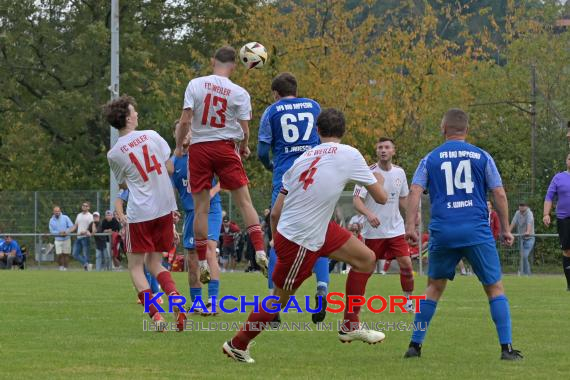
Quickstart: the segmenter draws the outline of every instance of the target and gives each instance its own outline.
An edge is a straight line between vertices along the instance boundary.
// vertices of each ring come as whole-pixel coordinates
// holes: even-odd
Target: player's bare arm
[[[174,153],[177,157],[181,157],[184,153],[183,145],[186,138],[189,133],[190,129],[191,120],[193,116],[193,110],[190,108],[188,108],[183,110],[177,126],[175,134],[176,138],[176,148]]]
[[[239,123],[243,131],[244,138],[243,139],[240,143],[240,154],[242,158],[247,159],[251,153],[249,147],[249,121],[245,120],[238,120]]]
[[[171,160],[167,160],[165,163],[165,164],[167,171],[168,175],[171,176],[174,172],[174,165],[172,161]]]
[[[354,195],[353,198],[353,205],[358,213],[364,215],[367,219],[369,223],[373,228],[377,228],[381,223],[377,216],[368,209],[359,195]]]
[[[370,195],[374,200],[376,202],[380,204],[386,204],[388,197],[387,193],[384,188],[384,177],[379,173],[372,173],[377,180],[377,182],[371,185],[365,186],[367,190]]]
[[[422,187],[416,184],[413,184],[410,189],[410,192],[407,201],[407,205],[405,223],[406,229],[405,236],[407,241],[412,245],[417,245],[419,238],[418,234],[416,230],[416,221],[418,213],[421,196],[424,190]]]
[[[505,191],[503,187],[498,187],[493,189],[492,188],[492,192],[494,200],[495,208],[499,216],[501,227],[501,234],[503,242],[510,247],[513,243],[514,239],[511,233],[511,226],[509,226],[508,213],[508,202],[507,197]]]
[[[123,204],[123,200],[119,198],[117,198],[114,203],[116,214],[117,212],[117,218],[120,223],[124,225],[127,223],[126,215],[124,213]]]
[[[270,218],[270,222],[271,226],[272,236],[276,236],[275,235],[277,231],[277,227],[281,214],[284,202],[285,197],[285,193],[280,193],[277,198],[275,203],[271,211]]]
[[[549,227],[551,223],[551,219],[550,214],[552,207],[552,201],[545,200],[544,202],[543,211],[543,222],[546,227]]]

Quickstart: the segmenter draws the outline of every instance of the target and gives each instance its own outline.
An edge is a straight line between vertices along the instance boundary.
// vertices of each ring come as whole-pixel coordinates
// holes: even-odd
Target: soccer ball
[[[250,69],[254,68],[258,69],[262,68],[267,61],[268,57],[267,51],[264,46],[257,42],[249,42],[243,46],[240,50],[240,61],[246,66]]]

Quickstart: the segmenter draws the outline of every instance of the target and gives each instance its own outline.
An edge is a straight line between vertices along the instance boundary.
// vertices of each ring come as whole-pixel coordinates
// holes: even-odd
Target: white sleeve
[[[402,177],[403,183],[400,192],[400,197],[407,197],[409,194],[409,187],[408,185],[406,176],[404,171],[402,171]]]
[[[184,102],[183,109],[194,109],[194,105],[193,90],[192,81],[190,81],[187,86],[184,97]]]
[[[351,153],[352,157],[352,163],[351,168],[350,179],[355,182],[362,185],[367,186],[371,185],[377,182],[375,177],[366,162],[364,158],[358,150],[353,149]]]
[[[353,196],[358,196],[363,199],[367,197],[368,192],[366,188],[362,186],[357,184],[354,189]]]
[[[251,120],[252,114],[252,109],[251,105],[250,96],[245,89],[236,97],[237,119],[240,120],[247,121]]]
[[[125,174],[123,169],[122,169],[120,164],[116,162],[109,156],[108,157],[108,161],[112,172],[116,179],[118,184],[122,184],[125,180]]]
[[[166,141],[155,131],[151,131],[154,140],[159,149],[160,153],[160,158],[159,162],[164,163],[169,160],[171,155],[171,151],[170,147]]]
[[[290,169],[285,172],[282,178],[282,187],[287,191],[289,191],[289,185],[288,183],[291,177],[292,169],[293,167],[290,168]]]

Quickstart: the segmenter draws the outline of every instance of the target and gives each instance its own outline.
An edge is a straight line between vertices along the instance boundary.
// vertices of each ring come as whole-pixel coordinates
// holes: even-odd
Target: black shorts
[[[226,247],[222,247],[222,256],[228,258],[228,257],[232,257],[236,258],[237,257],[237,253],[235,247],[231,246],[224,246]]]
[[[564,250],[570,250],[570,218],[567,218],[563,219],[557,219],[557,227],[560,243],[561,249]]]

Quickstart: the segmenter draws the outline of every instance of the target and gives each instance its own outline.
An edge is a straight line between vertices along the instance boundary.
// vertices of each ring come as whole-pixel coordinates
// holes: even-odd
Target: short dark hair
[[[460,109],[456,108],[450,108],[445,114],[443,119],[443,123],[449,130],[448,134],[464,134],[467,129],[469,125],[469,118],[466,112]]]
[[[126,126],[126,118],[130,115],[129,104],[136,108],[136,101],[131,96],[124,95],[114,100],[110,101],[103,106],[103,112],[104,116],[109,124],[119,130]]]
[[[390,141],[395,148],[396,145],[393,139],[388,137],[383,137],[385,136],[378,138],[377,144],[380,143],[389,141],[389,143]]]
[[[235,62],[236,58],[236,52],[234,48],[230,46],[223,46],[216,51],[214,55],[214,59],[222,63]]]
[[[322,111],[319,115],[317,119],[317,123],[318,133],[323,137],[332,137],[341,138],[344,136],[346,129],[346,123],[344,115],[341,111],[333,108],[329,108]]]
[[[297,96],[297,81],[294,75],[288,72],[283,72],[285,73],[278,74],[273,80],[271,84],[271,90],[277,92],[281,97],[292,96]]]

